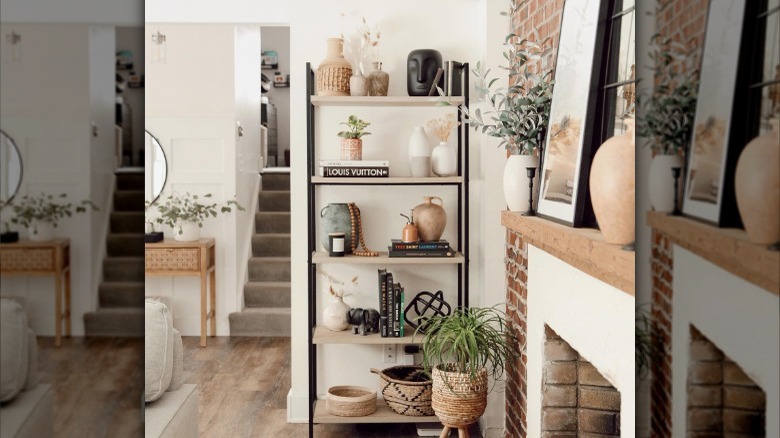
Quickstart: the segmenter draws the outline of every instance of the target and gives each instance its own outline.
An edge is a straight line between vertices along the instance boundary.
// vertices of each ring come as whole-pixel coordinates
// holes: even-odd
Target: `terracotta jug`
[[[635,241],[635,162],[634,119],[624,119],[627,129],[623,134],[614,136],[605,141],[599,148],[595,155],[591,166],[590,177],[590,189],[593,208],[597,221],[607,243],[624,245]]]
[[[416,206],[413,210],[413,215],[417,228],[420,241],[438,241],[443,233],[446,225],[446,213],[443,207],[443,202],[441,198],[433,196],[426,196],[423,203]],[[438,200],[439,204],[434,203],[433,200]]]
[[[737,205],[749,240],[755,244],[770,245],[780,242],[780,138],[779,127],[780,119],[776,117],[771,120],[772,130],[751,140],[743,150],[738,161],[735,174],[735,186]]]
[[[321,96],[350,96],[350,78],[352,74],[351,64],[343,57],[343,38],[327,38],[327,54],[325,59],[319,64],[316,75],[317,89],[317,94]]]

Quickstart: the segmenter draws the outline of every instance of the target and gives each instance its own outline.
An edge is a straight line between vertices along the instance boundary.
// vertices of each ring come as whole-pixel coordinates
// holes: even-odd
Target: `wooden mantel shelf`
[[[674,243],[729,272],[776,295],[780,295],[780,252],[768,250],[765,246],[750,243],[744,230],[729,228],[721,228],[681,216],[673,216],[651,210],[647,215],[647,224],[654,229],[663,233]]]
[[[528,217],[514,212],[502,211],[502,225],[522,235],[526,243],[541,249],[589,275],[633,296],[635,292],[635,252],[623,250],[620,245],[606,243],[601,232],[597,229],[585,228],[574,228],[537,217]]]

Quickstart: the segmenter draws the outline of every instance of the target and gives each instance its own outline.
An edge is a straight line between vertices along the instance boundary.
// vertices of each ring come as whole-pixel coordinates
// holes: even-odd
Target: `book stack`
[[[320,160],[320,176],[326,177],[343,178],[351,178],[355,177],[368,178],[378,178],[389,177],[389,161],[385,160]]]
[[[398,239],[392,239],[391,244],[388,248],[389,257],[451,257],[455,255],[455,251],[450,246],[447,240],[442,240],[426,242],[420,242],[406,243]]]
[[[405,306],[405,294],[404,287],[399,283],[394,281],[393,274],[385,269],[378,269],[379,300],[380,324],[380,333],[381,337],[403,337],[405,323],[403,314]]]

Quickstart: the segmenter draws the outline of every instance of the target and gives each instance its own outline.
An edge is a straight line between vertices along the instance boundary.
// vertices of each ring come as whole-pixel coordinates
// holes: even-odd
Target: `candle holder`
[[[672,175],[674,179],[674,208],[671,215],[676,216],[681,215],[681,211],[679,207],[679,180],[681,173],[681,167],[671,167]]]
[[[535,176],[536,171],[536,167],[526,167],[527,175],[529,179],[529,209],[521,214],[523,216],[535,216],[535,212],[533,208],[533,180]]]

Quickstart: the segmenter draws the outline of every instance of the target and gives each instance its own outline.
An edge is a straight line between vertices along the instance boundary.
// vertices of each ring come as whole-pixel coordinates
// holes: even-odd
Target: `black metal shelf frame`
[[[315,73],[311,64],[306,62],[306,79],[307,155],[307,209],[308,231],[308,348],[309,436],[313,438],[314,410],[317,393],[317,345],[313,341],[314,329],[317,323],[316,306],[317,285],[316,280],[317,266],[312,259],[317,246],[316,223],[317,212],[316,205],[316,191],[319,186],[427,186],[435,185],[446,186],[457,186],[458,209],[457,222],[458,231],[457,238],[457,250],[461,252],[465,259],[464,263],[457,264],[458,278],[458,307],[469,307],[469,190],[469,130],[461,109],[468,106],[469,98],[469,63],[464,63],[461,73],[464,101],[457,111],[457,151],[458,157],[457,174],[463,177],[462,182],[395,182],[366,184],[357,182],[312,182],[316,170],[315,155],[315,108],[311,99],[315,92]],[[410,266],[414,264],[414,259],[410,259]]]

